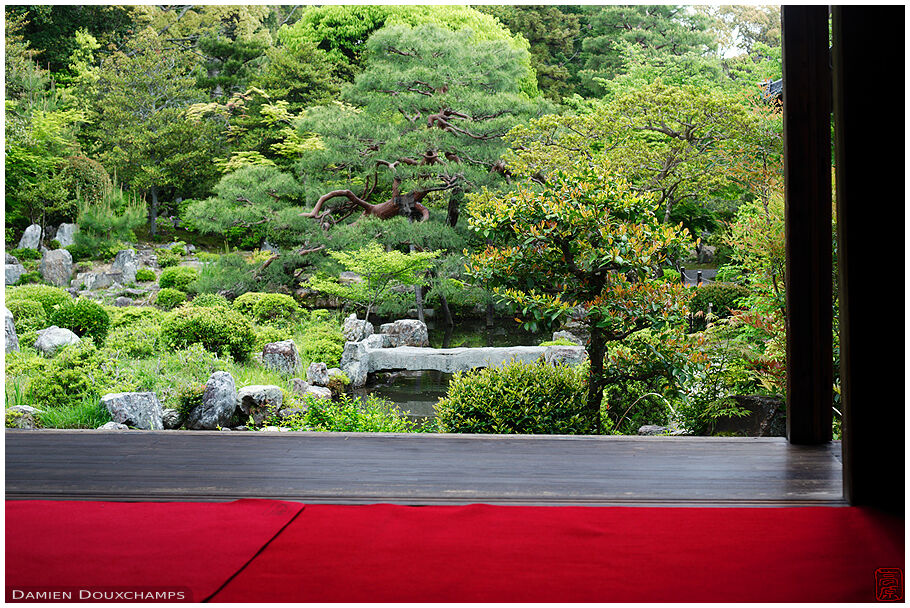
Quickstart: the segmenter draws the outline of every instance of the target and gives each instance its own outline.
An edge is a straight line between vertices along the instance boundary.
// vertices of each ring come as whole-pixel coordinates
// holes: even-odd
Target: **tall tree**
[[[477,41],[470,29],[453,32],[430,24],[416,27],[389,26],[369,37],[365,71],[342,93],[345,104],[309,109],[300,123],[300,130],[318,134],[322,146],[303,155],[299,169],[306,179],[308,194],[316,203],[307,215],[331,223],[357,210],[369,215],[388,217],[401,214],[425,220],[429,212],[422,202],[431,192],[450,190],[466,191],[496,180],[503,172],[499,158],[505,147],[502,137],[514,124],[547,108],[543,100],[532,101],[518,91],[528,53],[516,50],[506,41]],[[451,226],[457,221],[457,209],[450,205],[449,216]],[[329,202],[341,199],[342,206],[328,210]],[[450,197],[450,204],[457,205],[458,197]],[[370,202],[378,196],[382,202]]]
[[[166,47],[165,42],[155,31],[147,28],[132,41],[128,52],[118,51],[103,61],[85,82],[83,92],[91,97],[91,126],[88,131],[101,160],[119,179],[148,196],[150,232],[155,235],[159,198],[164,188],[171,188],[186,197],[213,183],[217,173],[209,161],[220,144],[220,135],[214,124],[187,120],[185,111],[189,105],[204,99],[204,92],[195,87],[196,58],[189,52]]]

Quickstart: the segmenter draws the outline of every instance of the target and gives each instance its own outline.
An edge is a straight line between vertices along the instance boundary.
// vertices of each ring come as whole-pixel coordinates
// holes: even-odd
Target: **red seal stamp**
[[[875,592],[877,601],[888,602],[896,602],[903,601],[904,597],[904,586],[902,569],[898,568],[880,568],[875,571]]]

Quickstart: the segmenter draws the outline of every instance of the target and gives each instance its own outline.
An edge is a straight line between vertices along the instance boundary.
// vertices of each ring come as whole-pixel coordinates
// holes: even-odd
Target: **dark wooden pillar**
[[[831,139],[830,135],[831,77],[829,65],[828,6],[782,6],[783,96],[786,247],[787,337],[788,372],[787,393],[787,435],[791,443],[815,444],[831,441],[833,393],[832,321],[833,274],[832,260]]]
[[[904,265],[905,167],[905,87],[904,32],[905,6],[835,6],[832,11],[832,58],[834,70],[834,103],[840,317],[841,386],[843,414],[844,495],[851,504],[875,506],[903,514],[905,483]]]

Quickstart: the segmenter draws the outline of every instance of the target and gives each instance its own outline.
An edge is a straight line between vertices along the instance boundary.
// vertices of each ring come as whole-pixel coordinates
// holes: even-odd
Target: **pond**
[[[440,398],[445,396],[452,374],[430,370],[418,371],[383,372],[371,375],[366,386],[355,390],[355,394],[363,396],[371,394],[393,402],[413,420],[421,423],[435,415],[433,407]],[[458,319],[454,328],[428,318],[427,323],[430,345],[434,348],[534,346],[552,338],[552,331],[529,332],[511,318],[498,318],[492,328],[486,327],[485,318],[475,319]],[[375,327],[392,319],[377,321],[371,318]]]

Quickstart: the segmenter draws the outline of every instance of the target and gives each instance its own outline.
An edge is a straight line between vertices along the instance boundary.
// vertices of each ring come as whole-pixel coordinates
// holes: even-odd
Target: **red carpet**
[[[6,601],[35,601],[74,600],[127,602],[142,601],[200,601],[208,597],[245,564],[305,507],[301,504],[266,500],[241,500],[227,503],[129,503],[74,501],[6,501]],[[57,592],[56,596],[35,594]]]
[[[41,588],[114,589],[186,588],[197,602],[214,594],[213,601],[262,602],[865,602],[902,597],[904,554],[904,521],[866,509],[845,507],[757,508],[504,507],[483,505],[434,507],[307,505],[265,501],[154,504],[9,501],[7,505],[7,601],[15,589]]]
[[[824,602],[874,601],[876,568],[903,568],[903,524],[857,508],[735,508],[499,507],[476,505],[461,507],[341,506],[308,505],[306,511],[216,596],[213,601],[310,602]]]

